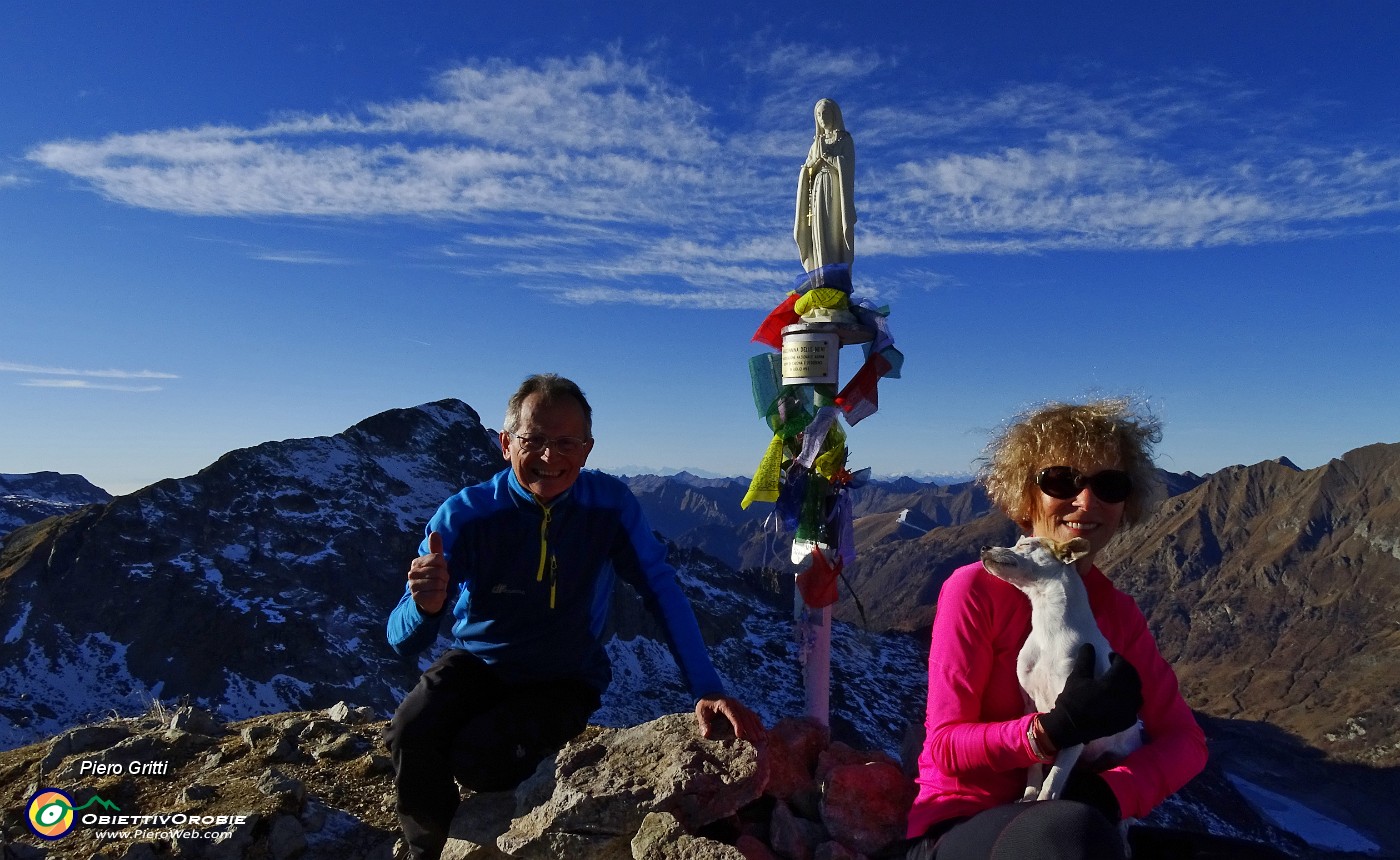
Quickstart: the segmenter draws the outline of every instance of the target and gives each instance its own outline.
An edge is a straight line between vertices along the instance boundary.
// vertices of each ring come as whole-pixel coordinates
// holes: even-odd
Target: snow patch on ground
[[[319,829],[305,834],[308,854],[314,856],[338,856],[343,852],[345,840],[364,828],[365,824],[354,815],[333,807],[323,807],[325,811],[324,823]]]
[[[32,742],[37,738],[58,734],[78,722],[97,719],[114,713],[131,714],[144,712],[156,695],[132,676],[126,662],[127,646],[101,633],[91,633],[76,644],[61,626],[51,630],[54,653],[31,639],[22,658],[0,668],[0,690],[12,691],[0,704],[0,748],[6,749]]]
[[[20,639],[23,635],[26,624],[32,608],[32,604],[26,603],[21,606],[20,612],[15,622],[5,636],[3,640],[3,644],[12,644]]]
[[[219,702],[211,703],[220,715],[231,721],[244,719],[271,713],[299,710],[313,691],[313,687],[306,682],[286,675],[276,675],[266,682],[255,681],[231,671],[225,671],[226,685],[224,694]]]
[[[613,668],[613,681],[604,695],[601,708],[590,721],[600,725],[618,727],[641,724],[668,713],[687,712],[693,709],[694,702],[683,682],[679,669],[667,645],[644,637],[626,640],[613,637],[605,647]]]
[[[865,743],[896,756],[908,723],[907,714],[924,700],[926,655],[911,637],[869,633],[839,622],[833,627],[831,720],[852,728]],[[732,593],[723,592],[723,600],[746,606],[745,634],[711,646],[710,654],[729,692],[750,707],[770,726],[783,718],[805,714],[805,694],[791,618],[771,608],[737,601]],[[662,643],[641,636],[627,641],[614,637],[605,647],[613,668],[613,683],[603,697],[603,705],[592,721],[607,726],[636,725],[667,713],[688,712],[694,705],[669,649]]]
[[[246,563],[250,557],[250,551],[248,547],[242,544],[231,544],[220,549],[220,555],[224,558],[230,561],[240,563]]]
[[[1377,855],[1381,847],[1353,829],[1310,808],[1299,802],[1261,787],[1233,774],[1226,774],[1229,780],[1260,813],[1281,829],[1294,833],[1314,847],[1340,851]]]

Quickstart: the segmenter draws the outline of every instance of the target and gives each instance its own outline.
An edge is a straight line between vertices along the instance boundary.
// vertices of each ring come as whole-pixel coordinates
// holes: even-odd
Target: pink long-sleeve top
[[[1015,587],[986,572],[979,561],[956,570],[941,589],[932,630],[925,742],[919,762],[919,791],[909,814],[908,836],[921,836],[934,823],[1018,800],[1024,790],[1027,767],[1036,761],[1027,741],[1029,722],[1016,672],[1017,656],[1031,629],[1030,600]],[[1202,770],[1208,757],[1203,733],[1180,693],[1176,676],[1158,649],[1141,611],[1132,598],[1115,588],[1096,567],[1083,576],[1093,615],[1110,646],[1132,664],[1141,677],[1144,702],[1141,713],[1147,743],[1116,766],[1100,773],[1115,795],[1124,817],[1142,817]]]

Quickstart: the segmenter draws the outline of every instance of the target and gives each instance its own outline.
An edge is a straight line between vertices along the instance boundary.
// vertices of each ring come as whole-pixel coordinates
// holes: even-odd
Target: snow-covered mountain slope
[[[71,512],[87,505],[104,503],[113,498],[110,494],[78,475],[70,475],[53,472],[38,472],[23,474],[0,474],[0,542],[14,529],[49,517]]]
[[[18,530],[0,556],[0,688],[19,692],[0,701],[0,745],[15,746],[104,714],[140,712],[152,700],[185,698],[230,718],[327,706],[341,700],[369,705],[387,716],[433,654],[406,663],[391,652],[384,640],[384,620],[402,592],[403,575],[427,519],[445,497],[503,467],[494,439],[471,408],[455,400],[379,414],[336,436],[273,442],[230,453],[193,477],[163,481],[142,491]],[[702,552],[671,550],[719,667],[732,688],[771,721],[803,709],[789,607],[778,605],[763,589]],[[920,649],[906,635],[877,636],[841,626],[834,638],[833,723],[851,741],[896,751],[906,720],[903,712],[922,676]],[[655,623],[625,587],[616,602],[610,651],[617,673],[598,720],[615,725],[632,724],[693,706]]]
[[[18,694],[0,698],[0,743],[11,745],[51,733],[93,715],[141,708],[150,698],[187,698],[234,717],[356,700],[385,711],[413,679],[414,668],[393,655],[383,640],[384,620],[402,590],[403,573],[420,537],[422,524],[445,497],[495,471],[503,461],[475,412],[457,400],[376,415],[336,436],[275,442],[229,453],[193,477],[166,480],[131,495],[15,530],[0,555],[0,687]]]

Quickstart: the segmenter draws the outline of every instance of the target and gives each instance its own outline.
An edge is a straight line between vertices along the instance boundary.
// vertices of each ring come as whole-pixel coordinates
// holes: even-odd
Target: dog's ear
[[[1089,542],[1084,537],[1076,537],[1066,542],[1056,545],[1055,554],[1066,564],[1073,564],[1088,554],[1091,548]]]

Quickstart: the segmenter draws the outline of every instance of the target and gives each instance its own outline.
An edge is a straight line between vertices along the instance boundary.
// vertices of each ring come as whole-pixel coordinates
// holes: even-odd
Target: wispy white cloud
[[[66,368],[42,366],[0,361],[0,371],[22,373],[101,378],[142,379],[179,379],[178,375],[162,372],[146,370],[133,371],[114,369],[90,370],[79,370]]]
[[[786,43],[776,46],[766,47],[759,45],[738,55],[737,60],[749,74],[760,74],[771,83],[787,81],[796,82],[804,93],[830,82],[847,82],[868,77],[885,67],[893,65],[893,59],[888,55],[857,46],[846,46],[835,48],[830,46],[794,43]]]
[[[158,371],[142,370],[134,371],[114,369],[86,370],[8,362],[0,362],[0,372],[8,372],[41,377],[67,377],[27,379],[16,383],[21,386],[31,387],[132,392],[151,392],[163,390],[162,386],[153,384],[139,385],[121,381],[128,380],[158,380],[179,379],[178,375]]]
[[[1051,134],[1037,145],[990,150],[975,154],[954,153],[901,163],[878,201],[878,219],[910,256],[953,250],[1021,251],[1037,248],[1176,248],[1278,241],[1318,234],[1318,230],[1340,233],[1369,229],[1362,221],[1372,215],[1400,215],[1400,167],[1392,155],[1324,152],[1272,166],[1228,159],[1207,169],[1191,170],[1100,134]]]
[[[188,237],[195,241],[205,242],[237,248],[250,259],[296,265],[355,265],[357,260],[316,250],[296,250],[274,249],[244,241],[214,236],[195,235]]]
[[[353,261],[340,257],[313,251],[260,251],[251,255],[255,259],[270,262],[286,263],[296,265],[352,265]]]
[[[790,241],[793,183],[810,132],[809,107],[794,112],[790,102],[830,81],[878,80],[903,61],[896,55],[854,47],[838,49],[786,44],[748,51],[738,66],[752,86],[754,111],[706,103],[643,63],[615,55],[554,59],[527,65],[497,59],[464,65],[439,75],[423,96],[336,114],[285,114],[255,128],[216,125],[45,143],[28,153],[32,161],[84,180],[110,199],[155,210],[213,216],[428,220],[460,225],[463,237],[441,247],[444,257],[465,271],[516,276],[569,302],[627,302],[668,306],[769,307],[797,265]],[[1302,237],[1400,229],[1400,148],[1389,140],[1329,145],[1306,116],[1266,115],[1257,94],[1203,73],[1170,81],[1015,84],[990,92],[928,92],[871,85],[863,104],[843,105],[858,147],[859,254],[876,251],[930,271],[932,254],[1028,252],[1076,248],[1149,249],[1285,241]],[[291,263],[344,262],[315,252],[261,252],[258,258]]]
[[[639,288],[621,288],[594,284],[565,286],[559,292],[560,300],[582,305],[605,304],[625,304],[678,309],[707,310],[742,310],[771,309],[774,304],[774,294],[771,288],[743,288],[679,291]]]
[[[105,195],[137,206],[208,215],[394,216],[411,215],[485,222],[502,213],[561,218],[555,228],[579,221],[625,225],[678,219],[703,208],[695,194],[713,174],[703,165],[719,148],[699,119],[705,109],[679,90],[620,60],[590,57],[575,61],[551,61],[533,69],[496,62],[449,72],[438,78],[435,97],[366,107],[364,116],[290,116],[254,130],[215,126],[109,137],[99,141],[60,141],[39,146],[29,155],[34,161],[92,181]]]
[[[0,189],[15,187],[25,183],[23,178],[14,174],[0,174]]]
[[[28,387],[57,388],[71,390],[98,390],[140,393],[162,391],[162,386],[141,386],[104,383],[98,383],[82,379],[33,379],[22,381],[17,384]]]

